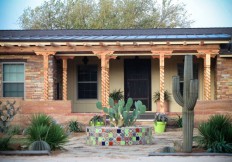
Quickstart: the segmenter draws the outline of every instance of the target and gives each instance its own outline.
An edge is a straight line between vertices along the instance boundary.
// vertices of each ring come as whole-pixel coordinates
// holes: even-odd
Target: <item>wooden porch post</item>
[[[55,52],[36,52],[35,51],[36,55],[41,55],[43,56],[43,60],[44,74],[44,100],[48,100],[48,89],[49,91],[48,82],[48,76],[49,60],[49,55],[55,55]]]
[[[105,108],[106,107],[108,106],[108,102],[110,90],[109,75],[109,62],[110,58],[115,58],[113,57],[112,56],[112,55],[114,51],[93,51],[93,53],[97,55],[101,60],[101,96],[102,104]]]
[[[206,100],[210,100],[211,98],[211,73],[210,69],[211,63],[211,59],[210,54],[205,54],[204,61],[204,99]]]
[[[165,65],[164,58],[164,54],[162,53],[161,52],[159,61],[160,69],[160,112],[164,112],[164,63]]]
[[[201,55],[198,57],[202,57],[204,60],[204,100],[211,100],[211,57],[215,57],[219,52],[219,50],[198,50],[199,55]]]
[[[165,58],[170,58],[172,53],[172,51],[151,51],[154,55],[151,57],[155,58],[159,58],[160,75],[160,112],[164,112],[168,110],[165,110],[164,106],[165,98],[164,100],[165,82],[165,78],[164,73],[165,73],[164,69],[165,65]],[[157,55],[158,54],[160,55]]]
[[[60,59],[62,59],[62,99],[66,101],[67,99],[67,73],[68,67],[67,65],[68,59],[74,59],[74,56],[60,56],[59,58],[59,56],[55,58]]]
[[[61,96],[63,96],[63,100],[65,100],[66,102],[67,98],[67,58],[63,57],[65,58],[62,58],[63,68],[63,76],[62,80],[63,78],[62,84],[63,82],[62,88],[63,86],[63,90],[61,91],[63,91],[63,95]]]
[[[108,104],[109,88],[110,84],[109,86],[110,82],[109,84],[109,59],[105,56],[107,55],[102,55],[101,58],[101,81],[102,95],[101,93],[102,97],[102,100],[103,106],[107,106]]]

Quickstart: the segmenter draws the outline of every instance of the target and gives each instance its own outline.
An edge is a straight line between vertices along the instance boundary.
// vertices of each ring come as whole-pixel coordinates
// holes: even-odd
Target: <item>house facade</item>
[[[84,122],[87,115],[98,112],[95,105],[100,99],[105,107],[108,103],[109,93],[116,89],[121,89],[124,93],[125,99],[131,97],[135,100],[140,100],[147,106],[147,114],[158,111],[165,112],[171,114],[181,112],[181,108],[172,97],[168,110],[164,110],[164,95],[165,89],[172,93],[172,76],[180,75],[180,90],[183,86],[184,55],[188,54],[193,55],[194,65],[194,78],[199,80],[199,98],[197,104],[199,110],[208,108],[208,105],[220,105],[214,110],[223,109],[230,113],[232,105],[232,53],[231,46],[232,28],[177,28],[175,29],[131,29],[109,30],[6,30],[0,31],[0,96],[1,100],[17,100],[22,109],[21,114],[28,114],[36,112],[42,112],[54,114],[60,114],[60,118],[67,116],[78,115]],[[160,109],[158,110],[156,105],[152,99],[153,92],[160,91]]]

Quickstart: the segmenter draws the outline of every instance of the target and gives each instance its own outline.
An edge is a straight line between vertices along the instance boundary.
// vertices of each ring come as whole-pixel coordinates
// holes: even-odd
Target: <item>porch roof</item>
[[[231,40],[232,34],[232,28],[160,28],[156,29],[124,29],[110,30],[102,29],[80,30],[0,30],[0,42],[12,42],[16,41],[27,42],[34,41],[45,42],[49,41],[58,42],[76,42],[101,41],[105,42],[110,41],[161,41],[190,40]]]

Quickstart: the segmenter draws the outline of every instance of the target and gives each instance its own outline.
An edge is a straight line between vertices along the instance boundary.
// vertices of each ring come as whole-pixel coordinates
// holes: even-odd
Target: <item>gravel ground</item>
[[[153,134],[154,140],[153,144],[149,145],[117,146],[87,146],[85,143],[85,137],[86,139],[85,133],[72,134],[68,143],[64,146],[64,150],[56,151],[52,152],[51,156],[0,156],[0,161],[7,162],[22,162],[26,161],[41,162],[45,162],[54,161],[58,162],[60,161],[64,162],[65,161],[69,162],[74,161],[86,161],[84,162],[92,161],[90,162],[97,161],[101,162],[105,161],[112,162],[121,161],[132,162],[143,161],[150,162],[148,161],[162,160],[162,162],[170,162],[168,161],[176,162],[174,161],[192,162],[197,160],[197,162],[206,162],[208,161],[213,162],[217,162],[221,161],[226,162],[232,162],[232,157],[222,156],[203,156],[199,157],[187,156],[148,156],[149,153],[157,152],[166,146],[174,147],[174,141],[182,141],[182,133],[180,129],[168,129],[167,131],[161,134]],[[193,131],[196,133],[196,130]]]

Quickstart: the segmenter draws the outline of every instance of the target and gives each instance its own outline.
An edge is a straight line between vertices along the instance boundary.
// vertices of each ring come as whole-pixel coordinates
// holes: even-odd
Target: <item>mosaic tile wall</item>
[[[124,127],[120,128],[110,127],[87,127],[86,130],[87,134],[87,138],[86,141],[87,145],[88,145],[110,146],[127,145],[141,145],[152,144],[153,139],[152,134],[152,127]]]

